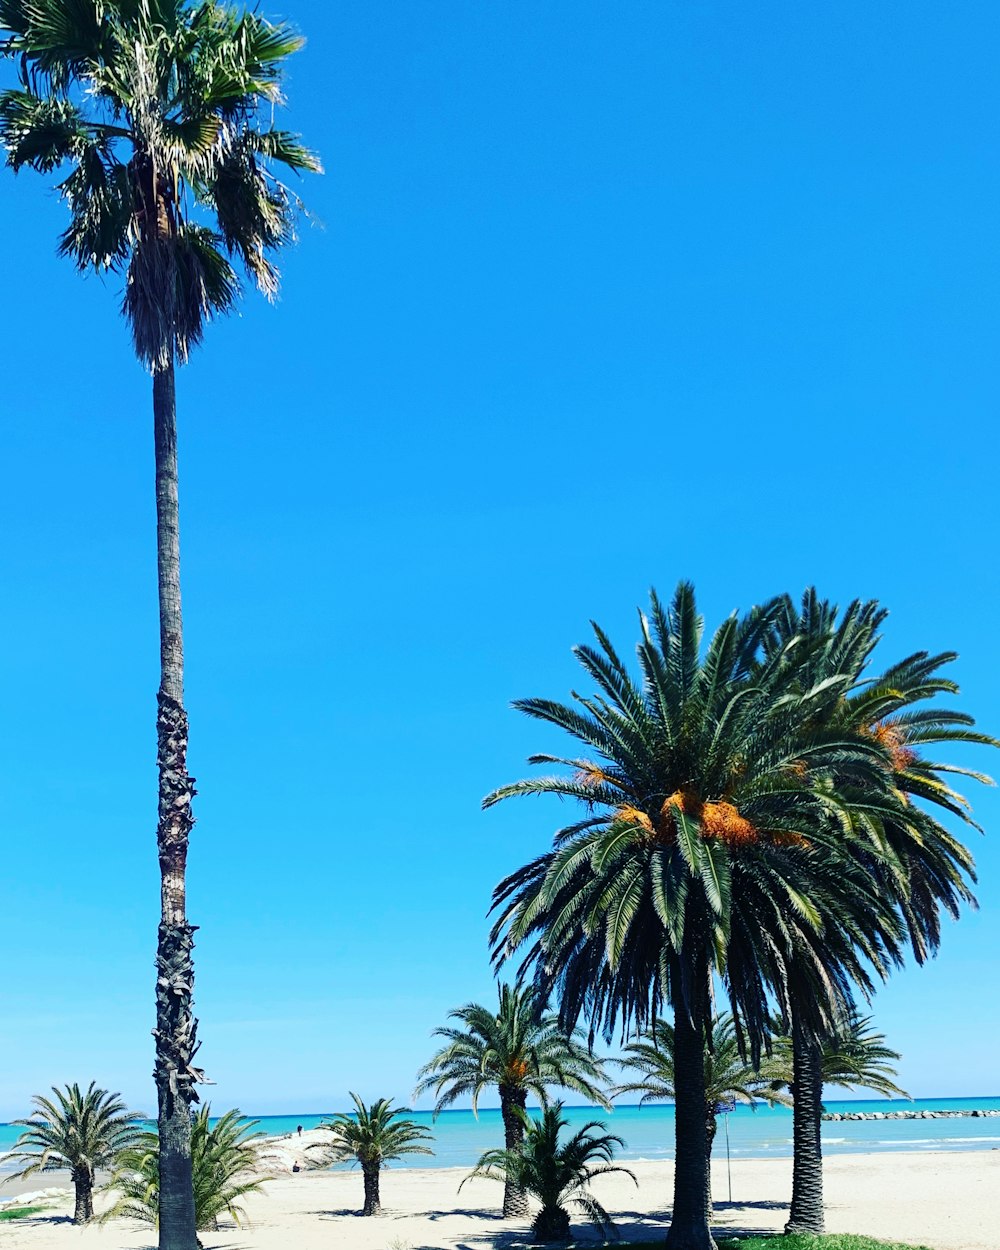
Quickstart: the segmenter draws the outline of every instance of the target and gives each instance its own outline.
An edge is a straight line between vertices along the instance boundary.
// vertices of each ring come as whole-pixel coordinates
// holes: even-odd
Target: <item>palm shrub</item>
[[[537,1199],[541,1207],[532,1224],[532,1233],[539,1242],[568,1240],[570,1236],[570,1217],[566,1207],[569,1202],[579,1207],[605,1238],[614,1232],[614,1226],[607,1212],[590,1191],[589,1184],[596,1177],[616,1172],[626,1174],[637,1184],[634,1174],[629,1169],[612,1164],[615,1147],[625,1145],[620,1137],[603,1132],[605,1125],[598,1121],[589,1122],[565,1141],[560,1142],[560,1133],[569,1125],[563,1114],[563,1102],[558,1100],[543,1106],[540,1119],[533,1119],[520,1107],[517,1111],[524,1129],[521,1142],[514,1148],[490,1150],[483,1154],[467,1180],[480,1177],[514,1183],[518,1189]]]
[[[243,1119],[238,1109],[229,1110],[212,1125],[210,1121],[210,1104],[200,1108],[192,1123],[191,1137],[192,1169],[196,1229],[201,1230],[218,1230],[220,1216],[227,1215],[239,1226],[246,1217],[241,1200],[259,1190],[269,1178],[264,1174],[263,1133],[258,1130],[258,1121]],[[115,1200],[101,1218],[102,1223],[114,1218],[129,1218],[156,1226],[160,1223],[159,1181],[159,1141],[156,1133],[146,1132],[131,1146],[117,1157],[110,1179],[104,1188],[115,1194]]]
[[[507,1150],[516,1150],[523,1139],[527,1097],[533,1094],[544,1106],[550,1086],[569,1088],[610,1109],[610,1104],[597,1083],[603,1079],[603,1062],[590,1051],[580,1030],[563,1031],[555,1014],[546,1010],[545,1000],[532,986],[499,985],[497,1011],[473,1002],[449,1013],[456,1025],[436,1029],[434,1035],[445,1039],[445,1045],[420,1069],[416,1096],[431,1089],[436,1097],[435,1116],[461,1096],[471,1095],[473,1112],[477,1112],[479,1096],[490,1086],[498,1089]],[[520,1217],[527,1211],[526,1196],[512,1175],[504,1184],[503,1217]]]
[[[92,1081],[84,1092],[78,1084],[52,1088],[53,1099],[37,1095],[32,1099],[36,1109],[29,1118],[13,1122],[24,1130],[11,1150],[10,1159],[23,1165],[14,1175],[19,1178],[50,1170],[70,1170],[75,1193],[74,1224],[85,1224],[94,1217],[93,1196],[96,1172],[114,1166],[117,1159],[140,1139],[143,1114],[129,1110],[120,1095],[100,1088]]]
[[[364,1185],[363,1216],[377,1215],[381,1210],[380,1189],[380,1172],[384,1163],[410,1155],[434,1153],[422,1143],[432,1137],[426,1128],[415,1121],[404,1118],[409,1111],[406,1107],[393,1108],[391,1099],[379,1099],[367,1107],[356,1094],[350,1093],[356,1109],[355,1113],[340,1113],[323,1122],[320,1127],[328,1131],[331,1140],[312,1148],[322,1152],[321,1158],[327,1162],[355,1161],[362,1169]]]
[[[800,648],[799,687],[824,685],[840,692],[817,710],[810,728],[821,722],[827,732],[876,747],[882,760],[880,785],[867,774],[853,778],[849,767],[842,770],[839,785],[849,804],[850,817],[840,822],[837,853],[852,858],[873,881],[881,898],[895,908],[914,956],[920,964],[939,948],[942,915],[958,916],[962,903],[973,903],[974,866],[970,851],[938,820],[935,810],[973,825],[968,800],[947,783],[948,774],[963,774],[988,783],[983,774],[927,758],[923,748],[956,742],[995,745],[995,740],[975,730],[972,717],[957,710],[926,705],[938,696],[957,693],[958,688],[940,670],[956,658],[955,653],[917,652],[879,672],[871,670],[886,613],[876,601],[852,602],[843,613],[810,589],[796,606],[787,597],[764,644],[765,655],[775,654],[797,639]],[[829,1044],[850,1016],[851,1002],[829,1027],[816,1031],[808,1019],[808,970],[793,959],[789,977],[794,1107],[793,1193],[787,1232],[821,1233],[824,1229],[821,1136],[822,1089]],[[803,774],[815,786],[828,784],[823,769],[803,760]]]
[[[754,1107],[758,1101],[791,1105],[791,1097],[784,1092],[790,1073],[788,1058],[782,1054],[761,1056],[756,1065],[742,1055],[731,1013],[724,1013],[711,1020],[704,1051],[705,1119],[706,1144],[709,1166],[716,1132],[720,1104],[736,1101]],[[640,1094],[640,1104],[652,1101],[677,1099],[674,1028],[667,1020],[657,1020],[639,1037],[631,1041],[622,1049],[621,1064],[637,1075],[614,1088],[615,1096]]]
[[[575,695],[571,707],[547,699],[523,699],[515,707],[568,733],[593,754],[578,756],[535,755],[530,762],[560,765],[565,771],[515,782],[487,795],[484,806],[522,795],[553,794],[579,802],[580,816],[556,834],[554,847],[502,881],[494,893],[493,957],[499,965],[521,950],[523,973],[533,967],[536,985],[558,991],[561,1023],[568,1028],[585,1014],[592,1028],[642,1030],[672,1005],[676,1086],[674,1201],[668,1244],[676,1250],[707,1250],[714,1245],[710,1231],[704,1052],[710,1016],[710,983],[713,967],[723,976],[737,1026],[756,1062],[766,1039],[772,993],[787,1007],[787,986],[793,957],[809,992],[801,998],[803,1023],[820,1033],[844,1010],[854,985],[871,988],[872,971],[884,974],[899,954],[901,922],[861,862],[841,854],[838,834],[851,809],[840,778],[873,792],[886,788],[879,744],[832,728],[826,705],[840,696],[838,684],[801,682],[802,649],[795,638],[764,651],[784,604],[779,599],[722,623],[702,653],[702,626],[691,586],[682,582],[668,608],[652,593],[649,616],[641,615],[637,682],[596,624],[597,647],[578,646],[574,653],[599,690],[595,696]]]
[[[180,577],[175,368],[202,339],[207,321],[232,309],[239,298],[241,269],[270,298],[279,283],[272,255],[291,238],[297,201],[274,172],[316,170],[319,164],[294,135],[273,125],[286,60],[304,41],[288,27],[210,0],[0,0],[0,53],[16,64],[20,85],[0,93],[0,137],[15,172],[27,168],[55,177],[70,217],[57,249],[80,270],[122,275],[124,311],[138,360],[152,372],[160,637],[160,682],[157,701],[159,794],[157,839],[161,876],[161,909],[157,954],[156,1084],[158,1093],[162,1250],[192,1250],[196,1241],[191,1173],[190,1114],[200,1073],[193,1063],[198,1046],[192,1006],[192,927],[187,922],[185,877],[194,784],[187,770],[188,719],[185,709]]]

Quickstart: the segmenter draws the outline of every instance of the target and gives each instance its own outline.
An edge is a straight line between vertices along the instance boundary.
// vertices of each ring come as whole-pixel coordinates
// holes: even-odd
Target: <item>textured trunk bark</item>
[[[521,1147],[524,1137],[524,1125],[518,1113],[526,1109],[526,1091],[502,1084],[499,1089],[502,1116],[505,1133],[505,1147],[509,1150],[515,1150]],[[505,1182],[502,1212],[503,1218],[522,1218],[528,1213],[528,1199],[524,1190],[507,1180]]]
[[[93,1174],[89,1167],[81,1167],[73,1170],[72,1176],[75,1192],[74,1224],[81,1225],[88,1223],[93,1217],[93,1191],[94,1179]]]
[[[793,1017],[793,1183],[790,1213],[785,1233],[823,1234],[824,1228],[823,1178],[821,1142],[822,1079],[822,1054],[820,1045],[799,1022],[800,1017]]]
[[[369,1216],[379,1214],[381,1210],[380,1193],[380,1170],[379,1165],[363,1165],[364,1191],[364,1205],[362,1215]]]
[[[198,1097],[193,1085],[199,1075],[191,1064],[198,1047],[193,1009],[193,928],[186,919],[185,875],[194,783],[187,771],[188,722],[183,703],[184,660],[182,635],[174,367],[172,363],[154,372],[153,389],[161,670],[157,722],[159,788],[157,840],[161,879],[161,917],[158,931],[154,1078],[157,1086],[159,1147],[159,1250],[197,1250],[197,1239],[191,1163],[191,1107]]]
[[[667,1250],[717,1250],[710,1228],[710,1188],[706,1123],[705,1055],[705,1023],[707,1007],[708,959],[702,955],[692,972],[690,1014],[681,1003],[675,1003],[675,1127],[676,1137],[673,1211],[666,1241]]]
[[[714,1210],[711,1185],[711,1163],[714,1141],[717,1129],[717,1120],[714,1103],[706,1103],[706,1155],[707,1179],[706,1216],[710,1225],[714,1217]]]
[[[564,1208],[557,1206],[543,1207],[532,1224],[532,1232],[536,1240],[540,1242],[563,1242],[571,1239],[571,1224],[569,1215]]]

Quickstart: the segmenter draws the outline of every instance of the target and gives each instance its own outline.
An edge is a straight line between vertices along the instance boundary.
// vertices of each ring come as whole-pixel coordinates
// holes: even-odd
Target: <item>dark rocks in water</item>
[[[977,1109],[941,1110],[905,1110],[885,1112],[866,1112],[824,1113],[822,1118],[827,1121],[839,1122],[857,1121],[902,1120],[952,1118],[1000,1118],[1000,1109]]]

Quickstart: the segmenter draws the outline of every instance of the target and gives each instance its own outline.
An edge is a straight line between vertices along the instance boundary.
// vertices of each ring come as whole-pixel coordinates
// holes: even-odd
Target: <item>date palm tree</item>
[[[261,1190],[267,1180],[263,1133],[258,1130],[258,1121],[244,1119],[238,1109],[228,1111],[212,1125],[210,1105],[203,1105],[192,1122],[191,1144],[196,1226],[198,1230],[219,1230],[219,1216],[226,1215],[240,1226],[245,1218],[243,1199]],[[157,1134],[149,1132],[117,1157],[110,1179],[104,1188],[115,1195],[115,1201],[101,1217],[101,1223],[117,1218],[133,1219],[154,1226],[159,1223],[159,1144]]]
[[[598,1085],[604,1076],[603,1061],[592,1053],[579,1029],[568,1033],[560,1027],[556,1014],[546,1011],[545,999],[532,986],[499,985],[497,1010],[472,1002],[449,1013],[457,1025],[436,1029],[434,1034],[447,1042],[421,1069],[415,1096],[432,1089],[436,1097],[435,1116],[460,1097],[470,1095],[475,1114],[481,1094],[491,1086],[498,1089],[507,1150],[517,1150],[524,1138],[524,1112],[529,1094],[545,1105],[549,1087],[569,1088],[610,1110],[610,1104]],[[505,1184],[502,1213],[506,1219],[523,1216],[527,1209],[526,1196],[512,1175]]]
[[[409,1111],[407,1107],[393,1108],[391,1099],[379,1099],[367,1107],[357,1094],[350,1093],[356,1109],[354,1113],[339,1113],[325,1121],[319,1126],[329,1133],[330,1141],[311,1148],[322,1153],[320,1157],[327,1162],[356,1161],[362,1169],[364,1185],[364,1203],[362,1215],[371,1216],[381,1212],[380,1187],[380,1172],[384,1163],[413,1154],[429,1155],[433,1153],[423,1142],[431,1139],[431,1133],[416,1121],[404,1118]]]
[[[838,853],[852,857],[875,881],[880,896],[896,908],[918,964],[939,948],[942,913],[957,918],[963,903],[975,904],[970,884],[975,878],[971,853],[934,815],[935,808],[972,825],[968,800],[945,781],[953,772],[989,783],[983,774],[928,758],[921,753],[925,745],[957,742],[996,746],[995,740],[975,730],[973,718],[956,710],[923,705],[940,695],[957,693],[958,687],[940,672],[956,655],[916,652],[880,673],[868,675],[886,613],[876,601],[852,602],[843,613],[810,589],[798,606],[786,599],[764,652],[780,650],[794,637],[803,642],[799,679],[804,685],[834,681],[842,693],[822,709],[829,732],[876,743],[882,752],[883,785],[879,793],[869,778],[842,778],[854,817],[842,827]],[[832,1031],[814,1032],[806,1019],[801,998],[808,993],[793,969],[790,978],[791,1037],[794,1074],[793,1189],[787,1232],[818,1234],[824,1231],[821,1135],[822,1087],[829,1067],[830,1045],[841,1034],[850,1009],[834,1022]]]
[[[567,1204],[572,1203],[581,1209],[605,1239],[615,1231],[613,1221],[588,1187],[593,1178],[612,1173],[623,1173],[639,1184],[630,1169],[613,1164],[614,1149],[625,1144],[620,1137],[603,1132],[605,1125],[599,1121],[588,1122],[567,1140],[560,1143],[560,1133],[569,1125],[563,1114],[563,1103],[558,1100],[543,1107],[541,1119],[532,1119],[522,1108],[517,1111],[523,1123],[522,1141],[514,1148],[489,1150],[482,1155],[473,1171],[462,1183],[479,1176],[510,1183],[538,1200],[541,1208],[532,1224],[532,1235],[539,1242],[564,1241],[570,1238],[571,1224]]]
[[[195,785],[187,770],[188,720],[185,709],[180,574],[175,368],[202,339],[208,320],[233,308],[239,296],[238,267],[270,298],[279,280],[271,255],[290,239],[297,202],[272,171],[317,170],[319,164],[295,136],[272,125],[286,60],[304,41],[288,27],[211,0],[0,0],[0,53],[16,63],[21,84],[0,94],[0,135],[10,167],[54,174],[70,217],[57,249],[81,271],[120,273],[124,281],[123,305],[137,357],[152,373],[161,679],[157,696],[158,846],[161,882],[156,991],[156,1077],[160,1142],[161,1250],[194,1250],[196,1240],[190,1156],[190,1115],[201,1073],[193,1062],[198,1045],[192,1005],[192,928],[186,917],[186,866]]]
[[[790,1078],[789,1059],[783,1054],[764,1055],[755,1065],[742,1055],[731,1013],[724,1013],[712,1019],[704,1052],[705,1080],[705,1126],[709,1173],[720,1105],[736,1101],[755,1108],[758,1100],[790,1106],[792,1099],[785,1091]],[[646,1102],[677,1099],[674,1028],[665,1020],[657,1020],[648,1030],[623,1048],[621,1063],[639,1075],[615,1087],[614,1095],[640,1094],[640,1105]]]
[[[681,583],[668,610],[653,593],[638,647],[641,680],[637,683],[597,625],[597,647],[577,647],[575,653],[600,694],[575,697],[573,707],[538,698],[517,701],[520,711],[569,733],[594,754],[583,758],[537,755],[530,760],[571,770],[506,785],[485,798],[485,807],[517,795],[554,794],[580,802],[581,817],[556,835],[554,849],[507,877],[495,890],[494,959],[501,964],[520,949],[538,984],[557,989],[564,1027],[587,1015],[593,1028],[645,1029],[672,1004],[677,1095],[674,1200],[668,1245],[676,1250],[711,1250],[704,1052],[709,1018],[712,966],[724,976],[737,1028],[745,1032],[755,1062],[767,1036],[770,993],[784,995],[793,956],[810,993],[801,1016],[818,1032],[829,1028],[848,1002],[853,984],[866,987],[898,957],[901,926],[860,863],[839,853],[837,833],[849,813],[837,781],[849,769],[850,781],[884,789],[883,753],[875,742],[831,729],[826,705],[840,696],[838,682],[800,683],[801,649],[796,638],[761,655],[783,605],[779,600],[724,622],[701,654],[702,627],[690,585]]]
[[[13,1174],[18,1178],[52,1170],[69,1170],[75,1192],[74,1224],[85,1224],[94,1217],[93,1194],[96,1172],[112,1167],[119,1156],[133,1147],[141,1137],[143,1113],[129,1110],[120,1095],[100,1088],[92,1081],[84,1092],[78,1084],[52,1088],[53,1099],[38,1095],[32,1099],[36,1109],[29,1118],[13,1121],[25,1129],[11,1150],[10,1159],[24,1165]]]

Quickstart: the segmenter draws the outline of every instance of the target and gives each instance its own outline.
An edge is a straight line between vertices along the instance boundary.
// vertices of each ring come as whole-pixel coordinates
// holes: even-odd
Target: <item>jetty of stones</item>
[[[824,1113],[822,1118],[827,1121],[863,1121],[953,1118],[987,1118],[991,1117],[1000,1118],[1000,1109],[981,1109],[940,1110],[903,1110],[887,1112],[866,1112]]]

